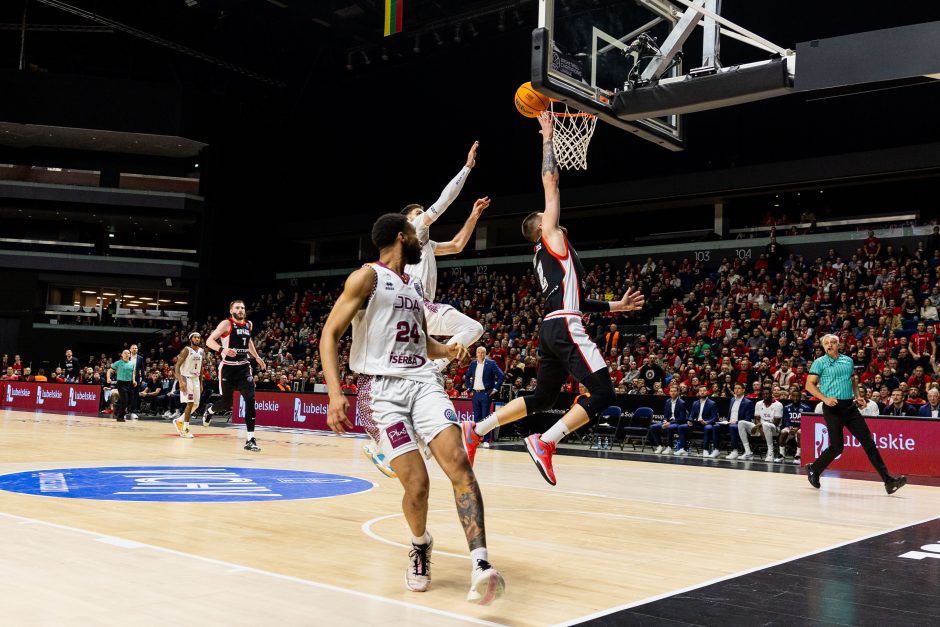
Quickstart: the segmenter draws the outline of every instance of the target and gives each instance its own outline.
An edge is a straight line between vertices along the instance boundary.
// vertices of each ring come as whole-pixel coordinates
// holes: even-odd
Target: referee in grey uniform
[[[859,410],[859,404],[865,407],[864,397],[859,394],[857,380],[854,375],[852,358],[839,354],[839,337],[829,334],[821,338],[825,354],[813,362],[806,383],[806,390],[823,402],[823,415],[828,428],[829,446],[821,453],[816,461],[805,466],[809,482],[815,489],[820,487],[819,478],[831,462],[843,452],[844,444],[843,428],[847,428],[863,447],[871,463],[883,480],[887,493],[891,494],[905,485],[907,480],[905,476],[894,477],[890,475],[874,442],[870,431]]]

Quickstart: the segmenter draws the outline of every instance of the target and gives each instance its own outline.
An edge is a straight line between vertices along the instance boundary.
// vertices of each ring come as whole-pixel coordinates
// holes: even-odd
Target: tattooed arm
[[[552,118],[548,113],[544,113],[537,118],[541,127],[542,141],[542,155],[541,176],[545,193],[545,206],[542,218],[542,235],[552,252],[563,257],[567,254],[567,245],[564,233],[560,226],[560,208],[559,169],[554,151],[553,138]]]

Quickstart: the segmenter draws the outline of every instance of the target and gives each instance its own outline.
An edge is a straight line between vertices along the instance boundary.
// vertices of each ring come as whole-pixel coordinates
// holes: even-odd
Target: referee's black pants
[[[870,431],[854,400],[838,400],[834,407],[823,404],[823,414],[828,429],[829,445],[812,464],[813,469],[820,476],[831,462],[843,452],[844,444],[843,428],[847,428],[852,435],[858,440],[866,453],[872,465],[884,481],[889,481],[891,477],[875,444]]]
[[[137,393],[131,381],[117,381],[116,387],[119,394],[119,399],[114,408],[113,415],[117,420],[124,420],[124,416],[130,411],[130,401],[133,393]]]

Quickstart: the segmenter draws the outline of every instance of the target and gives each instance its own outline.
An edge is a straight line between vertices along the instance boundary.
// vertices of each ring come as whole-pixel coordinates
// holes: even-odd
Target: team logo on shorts
[[[451,422],[457,422],[457,416],[453,409],[447,409],[444,413],[445,419]]]
[[[396,449],[411,442],[412,440],[403,421],[400,421],[386,428],[386,434],[391,445],[392,449]]]

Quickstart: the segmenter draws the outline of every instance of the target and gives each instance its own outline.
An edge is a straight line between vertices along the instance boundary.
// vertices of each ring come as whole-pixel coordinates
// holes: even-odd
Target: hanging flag
[[[384,36],[387,36],[401,32],[402,28],[402,7],[404,0],[385,0],[385,13]]]

